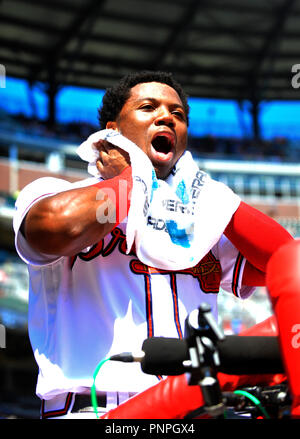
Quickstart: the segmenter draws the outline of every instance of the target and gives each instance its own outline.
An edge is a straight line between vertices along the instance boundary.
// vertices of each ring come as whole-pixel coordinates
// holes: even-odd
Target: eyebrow
[[[141,103],[139,102],[147,101],[147,100],[152,102],[156,104],[159,104],[160,101],[158,99],[151,97],[142,97],[144,98],[139,98],[134,101],[137,103]],[[183,105],[178,103],[172,103],[170,106],[174,108],[179,108],[183,110],[185,114],[185,110]]]

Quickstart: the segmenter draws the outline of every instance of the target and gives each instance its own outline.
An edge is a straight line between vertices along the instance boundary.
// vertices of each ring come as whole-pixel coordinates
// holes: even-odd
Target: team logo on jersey
[[[182,270],[174,271],[163,270],[152,267],[150,267],[135,259],[130,262],[131,271],[137,274],[151,275],[152,274],[183,274],[190,275],[197,279],[203,292],[208,293],[218,293],[220,285],[221,277],[221,267],[220,263],[214,256],[211,251],[197,264],[193,267]]]
[[[145,274],[149,275],[154,274],[179,274],[190,275],[198,280],[201,288],[204,293],[218,293],[221,279],[221,267],[220,263],[210,251],[198,264],[193,267],[182,270],[174,271],[163,270],[148,266],[136,259],[130,261],[130,268],[133,273],[138,274]],[[77,258],[79,258],[84,261],[89,261],[99,256],[105,257],[110,255],[117,247],[122,254],[126,255],[126,236],[120,228],[117,227],[111,231],[111,238],[105,246],[104,239],[103,239],[89,249],[88,251],[79,253],[70,259],[70,268],[72,269]],[[129,255],[135,255],[133,250]]]
[[[104,238],[96,244],[92,246],[89,250],[85,252],[81,252],[71,258],[70,259],[70,268],[72,269],[74,265],[77,258],[78,258],[84,261],[89,261],[94,259],[100,255],[104,257],[109,256],[117,247],[122,254],[126,254],[126,236],[120,228],[117,227],[112,230],[111,234],[111,238],[105,246]],[[129,254],[131,255],[135,255],[133,249]]]

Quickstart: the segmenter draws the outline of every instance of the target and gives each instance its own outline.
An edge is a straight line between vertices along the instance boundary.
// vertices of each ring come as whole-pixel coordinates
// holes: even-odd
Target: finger
[[[96,165],[97,169],[100,173],[101,174],[103,173],[104,167],[104,166],[101,160],[98,159],[96,162]]]
[[[103,166],[106,166],[109,162],[109,152],[105,150],[100,150],[99,153],[97,161],[101,162],[102,167]]]
[[[101,160],[97,160],[96,162],[96,166],[99,173],[101,174],[102,178],[107,179],[112,178],[120,173],[113,168],[102,163]]]
[[[105,176],[109,170],[108,167],[109,169],[109,167],[105,165],[102,161],[98,159],[97,161],[96,159],[96,167],[98,171],[103,176],[101,177],[105,177]]]
[[[99,151],[103,150],[108,152],[108,151],[112,149],[116,149],[117,147],[109,142],[105,140],[101,139],[100,140],[94,143],[94,145]]]
[[[99,162],[103,169],[104,168],[108,167],[113,168],[117,165],[118,167],[118,163],[120,160],[119,155],[116,155],[114,150],[109,151],[111,150],[105,151],[107,150],[100,150],[99,153],[96,163]]]
[[[105,141],[101,139],[101,140],[98,141],[93,143],[93,145],[96,149],[97,150],[100,152],[102,151],[106,151],[107,150],[106,143]]]

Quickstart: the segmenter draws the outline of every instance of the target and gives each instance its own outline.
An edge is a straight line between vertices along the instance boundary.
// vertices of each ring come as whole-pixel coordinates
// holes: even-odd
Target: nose
[[[156,126],[157,125],[166,125],[170,127],[174,127],[175,125],[174,117],[173,116],[169,109],[165,107],[161,107],[155,121]]]

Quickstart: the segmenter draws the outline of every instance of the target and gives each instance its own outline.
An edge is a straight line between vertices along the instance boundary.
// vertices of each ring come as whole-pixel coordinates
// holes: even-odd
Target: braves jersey
[[[241,285],[245,259],[224,235],[219,241],[197,265],[181,271],[160,270],[141,263],[134,253],[126,254],[126,221],[116,227],[103,239],[72,257],[64,257],[42,254],[31,248],[20,231],[21,224],[30,207],[40,199],[59,192],[96,183],[98,180],[92,178],[75,183],[47,177],[36,180],[24,188],[17,199],[14,220],[15,242],[18,253],[28,266],[30,280],[28,318],[29,335],[39,372],[36,391],[39,398],[48,399],[65,392],[82,392],[92,387],[94,370],[100,361],[114,354],[126,351],[139,351],[145,338],[153,336],[183,337],[185,320],[188,314],[203,302],[209,303],[217,319],[217,299],[220,288],[242,298],[248,297],[255,289]],[[101,391],[139,392],[157,383],[161,377],[144,374],[138,363],[122,363],[106,361],[101,368],[96,378],[96,388]]]

